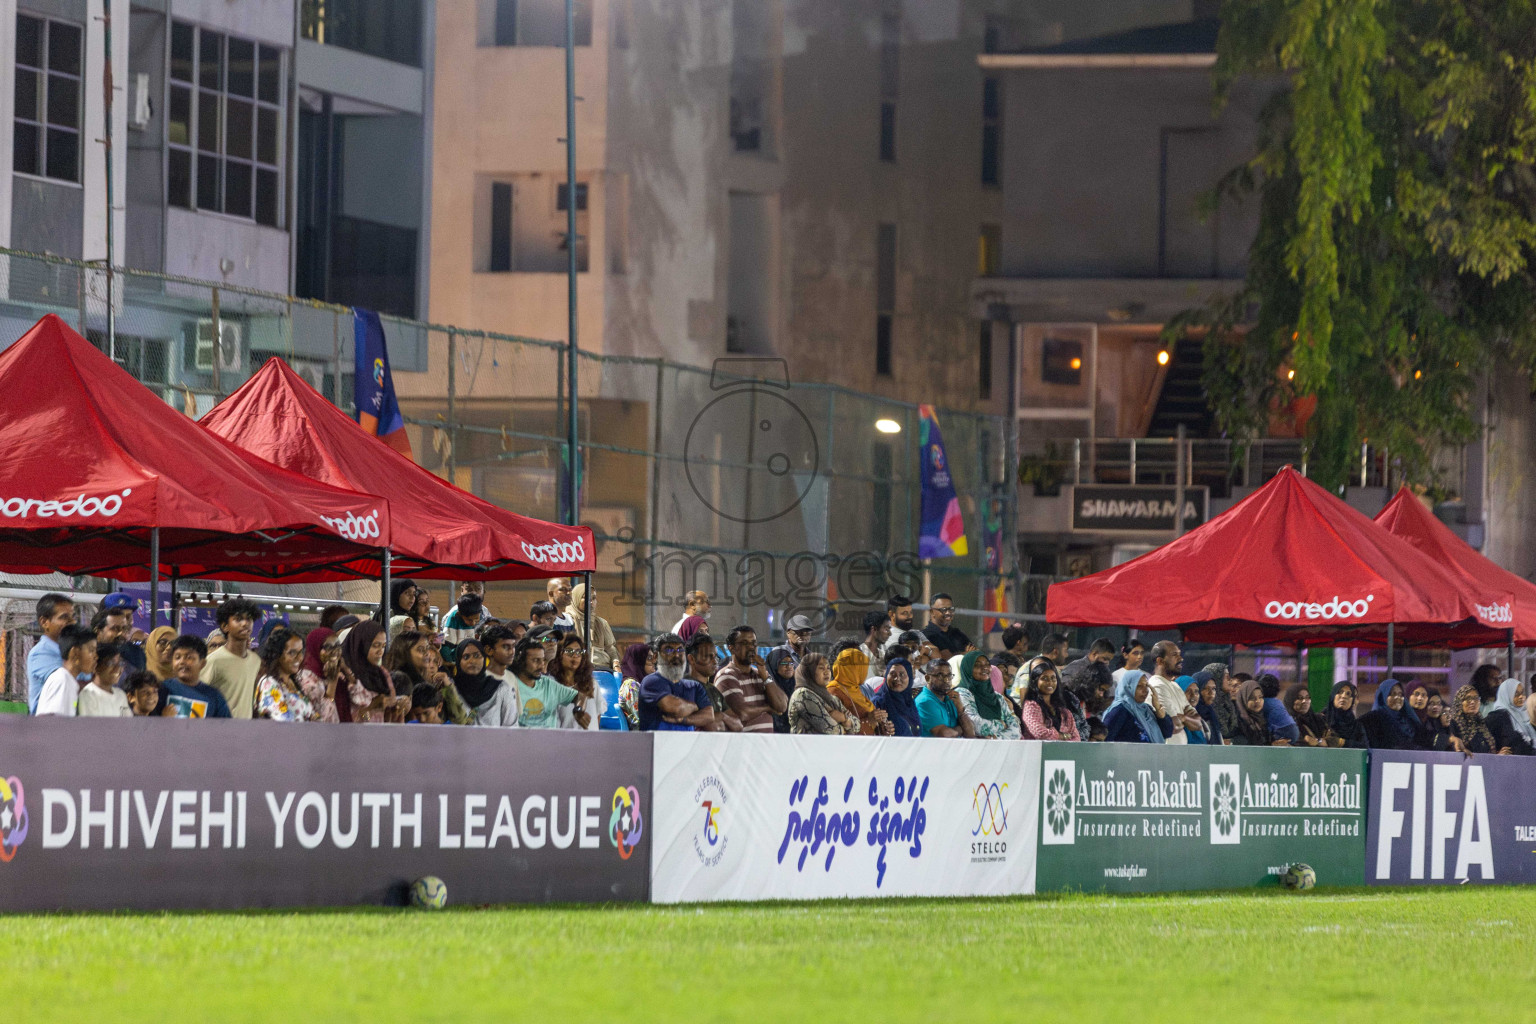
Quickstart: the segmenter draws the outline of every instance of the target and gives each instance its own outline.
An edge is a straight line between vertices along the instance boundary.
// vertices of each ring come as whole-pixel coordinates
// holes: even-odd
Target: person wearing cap
[[[773,681],[785,696],[786,713],[773,715],[774,733],[789,734],[790,725],[787,713],[787,703],[796,688],[795,675],[800,662],[808,651],[808,642],[814,632],[814,623],[808,615],[796,614],[789,617],[785,625],[786,638],[784,643],[770,651],[766,663],[772,670]]]
[[[138,600],[129,594],[117,592],[106,596],[101,603],[100,609],[91,622],[99,644],[110,644],[117,648],[124,665],[128,672],[143,671],[147,666],[146,655],[141,645],[129,642],[133,629],[133,617],[139,606]]]

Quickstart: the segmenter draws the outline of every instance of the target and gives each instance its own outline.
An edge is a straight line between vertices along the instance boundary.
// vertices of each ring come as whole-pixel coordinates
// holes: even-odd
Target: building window
[[[300,32],[302,37],[326,45],[338,46],[414,67],[420,67],[422,26],[421,0],[300,0]]]
[[[980,226],[978,238],[978,275],[982,277],[997,277],[1000,267],[1000,246],[1001,228],[999,224],[984,224]]]
[[[16,32],[14,145],[13,168],[16,172],[76,183],[80,182],[81,146],[82,27],[68,22],[18,15]]]
[[[978,340],[979,344],[979,399],[990,400],[992,396],[993,374],[993,359],[991,323],[982,321],[979,328]]]
[[[560,47],[565,46],[565,0],[479,0],[479,22],[477,34],[479,45],[503,47],[519,46]],[[574,42],[576,46],[590,46],[592,39],[593,5],[590,0],[575,0],[573,16]]]
[[[896,226],[892,224],[879,224],[877,231],[876,302],[877,321],[876,338],[876,374],[889,377],[892,373],[892,344],[893,322],[896,300]]]
[[[996,78],[985,78],[983,84],[983,102],[981,180],[983,185],[995,186],[999,184],[1000,172],[1001,122],[1002,109],[1001,82]]]
[[[884,162],[894,162],[896,158],[896,104],[900,75],[900,17],[886,14],[881,20],[880,79],[881,98],[880,113],[879,159]]]
[[[277,228],[283,224],[283,167],[284,83],[283,50],[182,22],[172,22],[167,137],[168,154],[167,201],[170,206],[229,214]]]
[[[568,193],[563,174],[524,173],[476,178],[475,271],[496,273],[515,272],[562,273],[567,269],[568,234],[567,213]],[[589,183],[576,183],[576,260],[578,273],[588,271],[589,212],[588,205]]]

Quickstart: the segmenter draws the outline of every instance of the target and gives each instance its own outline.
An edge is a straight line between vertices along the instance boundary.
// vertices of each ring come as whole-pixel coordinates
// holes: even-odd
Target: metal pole
[[[657,598],[654,575],[658,545],[660,488],[662,468],[660,456],[663,436],[664,365],[662,358],[655,359],[656,373],[655,403],[653,409],[653,438],[650,459],[651,475],[649,529],[646,547],[647,557],[646,582],[646,620],[648,632],[653,635],[658,631],[656,616]]]
[[[588,571],[581,574],[584,583],[583,606],[583,642],[589,653],[589,658],[592,641],[592,573]]]
[[[565,34],[567,210],[568,346],[568,363],[567,494],[568,525],[577,525],[579,521],[578,501],[580,466],[578,443],[579,420],[577,407],[578,381],[577,288],[577,197],[575,135],[575,77],[574,0],[565,0]]]
[[[1516,655],[1514,631],[1512,628],[1507,631],[1507,675],[1512,678],[1516,676],[1515,659]]]
[[[178,567],[172,565],[170,580],[169,625],[179,633],[180,629],[180,618],[179,595],[177,588],[179,575]]]
[[[159,528],[156,526],[151,528],[150,542],[150,621],[151,631],[158,626],[158,606],[160,575],[160,541]]]
[[[113,266],[114,246],[113,111],[112,30],[111,0],[103,0],[103,19],[105,54],[103,83],[105,128],[104,135],[106,206],[106,227],[105,234],[106,248],[107,332],[109,357],[115,361],[115,325]]]
[[[1176,468],[1174,528],[1174,539],[1181,537],[1184,531],[1185,470],[1187,461],[1186,450],[1186,426],[1182,423],[1178,423],[1176,433]]]
[[[457,332],[451,329],[448,333],[448,356],[447,425],[449,448],[446,460],[449,482],[456,484],[455,474],[456,458],[456,390]]]
[[[1395,627],[1393,623],[1389,622],[1387,626],[1386,671],[1386,675],[1390,678],[1394,672],[1395,644]]]
[[[392,612],[389,596],[391,581],[392,554],[390,547],[383,548],[381,586],[381,599],[380,604],[382,612],[381,620],[387,634],[389,622]]]

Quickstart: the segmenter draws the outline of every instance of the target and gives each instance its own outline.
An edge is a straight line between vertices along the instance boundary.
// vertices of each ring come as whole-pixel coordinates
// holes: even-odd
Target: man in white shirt
[[[707,592],[700,590],[691,590],[685,596],[685,606],[683,614],[669,632],[678,633],[689,616],[696,614],[708,620],[710,612],[711,603]]]
[[[547,600],[554,605],[556,616],[552,624],[564,632],[574,631],[575,625],[571,613],[571,608],[573,589],[569,579],[562,577],[548,579],[546,587]]]
[[[1150,653],[1154,661],[1154,672],[1148,679],[1150,689],[1146,703],[1151,704],[1152,691],[1156,693],[1164,713],[1173,720],[1175,733],[1164,742],[1175,745],[1187,744],[1188,740],[1184,727],[1201,728],[1199,714],[1189,703],[1176,681],[1182,666],[1182,653],[1176,642],[1165,640],[1154,645]]]
[[[97,643],[94,631],[87,626],[71,625],[64,628],[57,640],[62,657],[62,665],[47,677],[37,703],[36,716],[55,715],[63,717],[76,717],[82,680],[88,680],[94,674],[97,658]]]

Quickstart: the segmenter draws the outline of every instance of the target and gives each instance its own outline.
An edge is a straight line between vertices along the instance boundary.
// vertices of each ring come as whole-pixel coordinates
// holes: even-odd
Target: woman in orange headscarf
[[[864,735],[893,735],[894,729],[885,712],[877,708],[863,691],[862,686],[868,674],[868,656],[856,646],[841,651],[834,660],[832,681],[828,684],[828,688],[844,706],[855,714],[859,721],[859,732]]]

